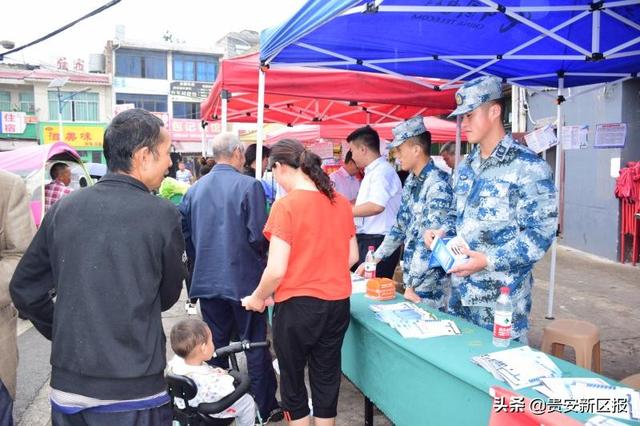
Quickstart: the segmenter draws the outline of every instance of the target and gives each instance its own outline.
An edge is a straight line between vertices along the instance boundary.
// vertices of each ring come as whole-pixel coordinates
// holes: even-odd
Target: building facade
[[[10,150],[34,144],[46,144],[62,140],[76,149],[86,162],[102,162],[102,141],[104,129],[111,116],[112,104],[111,77],[104,74],[59,70],[51,70],[32,66],[0,64],[0,110],[3,120],[3,133],[0,133],[0,150]],[[63,84],[60,88],[60,100],[58,94],[58,89],[48,87],[54,79]],[[59,109],[62,103],[62,137],[59,131]],[[7,127],[7,123],[16,122],[15,126]]]
[[[198,154],[202,152],[203,138],[209,140],[220,130],[211,125],[202,130],[200,116],[200,105],[208,96],[219,69],[219,63],[222,53],[217,50],[191,47],[182,43],[157,42],[153,43],[134,41],[121,39],[108,41],[105,50],[105,70],[113,79],[113,95],[114,113],[133,107],[143,108],[155,114],[162,119],[170,132],[175,150],[184,154]]]
[[[612,260],[618,260],[620,247],[620,214],[619,201],[614,194],[618,168],[632,161],[640,161],[640,80],[634,79],[624,82],[606,86],[575,97],[571,97],[572,92],[581,91],[588,88],[580,88],[569,90],[566,96],[567,100],[564,104],[565,126],[588,126],[587,144],[581,149],[564,150],[562,205],[562,227],[561,244]],[[626,140],[623,147],[612,147],[600,148],[595,146],[597,125],[611,123],[626,123]],[[556,116],[556,104],[546,96],[529,93],[527,97],[527,103],[529,111],[528,130],[533,130],[532,120],[538,121],[544,118]],[[546,156],[553,169],[555,163],[555,147]]]

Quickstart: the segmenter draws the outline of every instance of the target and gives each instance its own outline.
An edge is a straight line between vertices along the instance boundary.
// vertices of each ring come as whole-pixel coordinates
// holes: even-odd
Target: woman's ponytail
[[[321,166],[321,158],[316,154],[307,150],[303,150],[300,156],[299,164],[301,169],[314,183],[320,192],[327,196],[333,203],[335,199],[335,191],[332,183],[328,175],[324,171]]]

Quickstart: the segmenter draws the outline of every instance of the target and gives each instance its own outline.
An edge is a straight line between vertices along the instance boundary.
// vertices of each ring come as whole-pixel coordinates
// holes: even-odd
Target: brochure
[[[451,238],[440,238],[436,236],[433,241],[430,247],[432,253],[429,262],[429,267],[434,267],[441,266],[448,273],[453,267],[466,262],[469,258],[463,253],[463,249],[469,249],[468,245],[462,237],[458,236]]]

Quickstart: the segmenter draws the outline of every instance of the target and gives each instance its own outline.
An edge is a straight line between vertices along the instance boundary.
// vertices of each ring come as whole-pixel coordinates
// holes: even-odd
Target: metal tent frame
[[[259,90],[264,91],[264,67],[308,66],[355,69],[398,76],[412,80],[417,76],[425,76],[443,78],[451,81],[434,90],[452,88],[457,82],[485,75],[497,75],[506,83],[523,87],[553,98],[547,93],[540,91],[541,87],[557,87],[557,139],[561,142],[564,119],[563,102],[567,99],[564,88],[594,84],[598,84],[571,95],[572,98],[610,84],[616,84],[637,77],[640,70],[640,49],[629,50],[640,43],[640,23],[621,14],[621,8],[633,8],[633,17],[640,16],[640,0],[616,0],[564,1],[560,4],[532,5],[504,5],[491,0],[476,0],[479,5],[456,6],[411,5],[409,0],[341,0],[332,7],[323,7],[322,0],[310,0],[295,16],[280,26],[263,32],[261,36],[261,63],[263,67],[259,72]],[[402,13],[455,15],[464,14],[499,14],[533,31],[536,35],[505,52],[490,54],[452,54],[448,52],[431,52],[425,55],[403,57],[394,53],[393,49],[379,49],[381,57],[363,58],[318,46],[304,39],[333,21],[366,14],[390,15]],[[581,24],[590,23],[591,41],[588,49],[562,35],[561,31],[576,23]],[[602,27],[603,16],[633,34],[620,40],[603,51],[605,33]],[[554,61],[555,71],[534,74],[508,70],[508,65],[519,61],[534,61],[542,65]],[[552,243],[547,318],[553,318],[557,246],[557,237]],[[549,29],[531,19],[533,15],[542,13],[556,17],[571,15]],[[563,153],[559,142],[557,146],[555,166],[555,185],[562,192],[561,170]],[[534,53],[525,51],[540,42],[550,40],[555,42],[549,53]],[[387,66],[419,64],[416,72],[406,75]],[[610,70],[607,65],[626,58],[633,58],[620,69]],[[571,64],[587,65],[588,70],[573,70]],[[286,50],[292,48],[297,53],[280,60]],[[460,141],[456,140],[456,164],[460,154]],[[452,68],[458,70],[456,74],[451,74]],[[295,60],[303,55],[305,60]]]

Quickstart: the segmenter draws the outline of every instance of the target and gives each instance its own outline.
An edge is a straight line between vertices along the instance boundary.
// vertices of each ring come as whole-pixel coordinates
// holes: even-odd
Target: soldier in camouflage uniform
[[[389,147],[396,149],[396,156],[403,170],[410,172],[402,192],[402,203],[397,215],[396,223],[391,229],[374,255],[377,262],[388,257],[404,242],[403,267],[404,295],[406,299],[417,303],[423,301],[437,309],[445,309],[445,301],[449,285],[449,278],[441,268],[428,268],[431,251],[425,246],[422,235],[426,229],[442,227],[448,218],[452,199],[452,191],[448,181],[448,174],[437,168],[430,156],[431,136],[424,125],[422,116],[416,116],[400,124],[393,129],[394,139]]]
[[[503,106],[501,81],[494,77],[481,77],[464,84],[456,94],[457,108],[451,115],[463,115],[462,126],[469,141],[478,144],[456,171],[453,182],[455,229],[441,228],[440,232],[454,233],[464,238],[470,246],[469,261],[452,269],[452,289],[448,307],[449,311],[487,329],[493,329],[494,306],[502,286],[509,287],[513,305],[512,336],[527,344],[528,318],[531,308],[531,293],[533,284],[532,269],[535,263],[541,259],[553,240],[557,227],[557,206],[556,191],[549,166],[532,151],[514,141],[511,135],[505,133],[502,123]],[[428,245],[436,233],[435,229],[424,232],[425,241]]]

